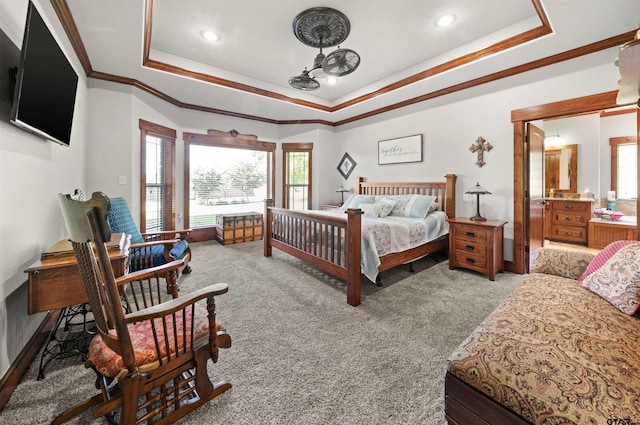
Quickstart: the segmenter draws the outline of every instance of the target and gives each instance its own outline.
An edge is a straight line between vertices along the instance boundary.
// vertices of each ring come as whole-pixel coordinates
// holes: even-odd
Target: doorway
[[[529,186],[530,180],[529,157],[529,146],[526,140],[527,124],[532,121],[564,117],[587,113],[592,113],[625,105],[618,105],[616,99],[618,91],[613,91],[604,93],[547,104],[534,106],[512,111],[511,118],[514,128],[514,261],[507,266],[508,270],[517,273],[529,273],[530,248],[529,233]],[[640,110],[636,110],[636,134],[640,125]],[[640,239],[640,226],[636,225],[637,238]]]

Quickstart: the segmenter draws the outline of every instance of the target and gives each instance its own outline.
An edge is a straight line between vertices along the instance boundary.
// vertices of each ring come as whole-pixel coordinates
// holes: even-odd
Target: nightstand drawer
[[[460,225],[454,226],[454,238],[457,240],[475,241],[479,243],[484,243],[487,239],[487,232],[483,229],[476,226]]]
[[[486,245],[463,240],[461,239],[455,239],[455,251],[465,252],[477,255],[486,255]]]
[[[487,263],[485,255],[479,255],[472,253],[464,251],[456,251],[455,254],[454,265],[460,267],[471,269],[482,272],[485,272],[486,267]]]

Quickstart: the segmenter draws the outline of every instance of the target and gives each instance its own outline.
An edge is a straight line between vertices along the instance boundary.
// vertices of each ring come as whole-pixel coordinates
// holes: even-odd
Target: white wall
[[[71,48],[57,19],[46,19],[56,15],[49,2],[44,0],[34,0],[35,4],[80,77],[78,87],[70,147],[64,147],[37,137],[10,124],[7,116],[3,115],[0,121],[0,375],[4,375],[44,318],[44,313],[27,315],[27,304],[28,288],[24,271],[40,258],[41,253],[66,235],[56,195],[62,192],[69,193],[85,184],[85,167],[87,131],[88,126],[87,113],[88,95],[84,73]],[[0,2],[0,15],[7,21],[0,22],[1,28],[16,46],[21,45],[26,17],[26,2]],[[3,89],[0,96],[7,96]],[[5,24],[11,16],[10,24]]]
[[[1,220],[0,237],[2,282],[0,289],[0,375],[4,374],[43,317],[26,315],[27,292],[23,270],[39,258],[39,254],[65,234],[55,196],[59,192],[68,192],[79,186],[89,192],[101,190],[112,196],[124,196],[129,200],[135,217],[139,217],[139,137],[138,122],[140,118],[178,130],[178,165],[182,154],[182,131],[205,133],[209,129],[228,131],[234,129],[243,134],[255,134],[262,141],[314,142],[314,207],[340,199],[334,190],[341,185],[353,190],[357,176],[366,176],[369,180],[406,181],[442,180],[445,173],[458,174],[457,197],[458,216],[471,216],[476,206],[471,202],[463,202],[463,192],[478,182],[493,193],[482,198],[481,212],[486,218],[510,221],[505,230],[505,259],[512,259],[513,217],[513,127],[510,120],[511,110],[617,89],[619,74],[613,65],[617,52],[610,50],[595,54],[606,64],[574,72],[584,61],[578,59],[438,98],[337,128],[318,126],[278,126],[195,111],[181,110],[137,89],[106,82],[92,81],[89,87],[81,74],[71,147],[65,148],[37,139],[5,122],[0,122],[0,196]],[[377,162],[377,141],[412,134],[424,134],[424,162],[379,166]],[[476,156],[468,149],[480,135],[494,146],[485,156],[486,165],[482,168],[475,166]],[[347,182],[335,168],[345,151],[358,163]],[[276,155],[277,198],[281,201],[282,156],[280,148]],[[47,0],[36,0],[47,17],[52,15],[56,34],[63,33]],[[178,166],[178,202],[182,202],[182,172]],[[65,36],[59,36],[65,51],[72,52]],[[121,186],[118,182],[120,176],[125,176],[127,183]],[[77,71],[81,71],[79,64],[72,58]]]

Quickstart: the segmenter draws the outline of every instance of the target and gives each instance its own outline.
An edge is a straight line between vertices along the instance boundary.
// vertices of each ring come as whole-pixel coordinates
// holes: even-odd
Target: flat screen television
[[[78,76],[31,1],[29,3],[20,61],[17,71],[10,121],[19,127],[65,146],[69,146],[77,90]]]

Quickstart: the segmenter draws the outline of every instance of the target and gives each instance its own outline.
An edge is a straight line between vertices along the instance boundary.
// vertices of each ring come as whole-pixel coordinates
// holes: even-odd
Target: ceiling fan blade
[[[328,75],[339,76],[337,77],[348,75],[357,69],[360,63],[360,56],[354,51],[350,49],[342,49],[338,48],[338,49],[326,56],[322,64],[322,68]]]

